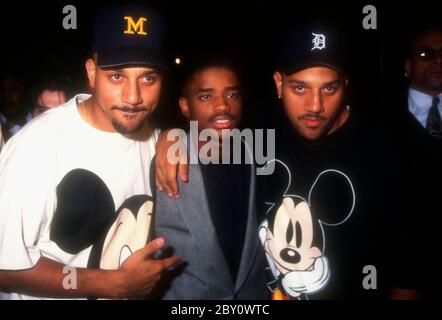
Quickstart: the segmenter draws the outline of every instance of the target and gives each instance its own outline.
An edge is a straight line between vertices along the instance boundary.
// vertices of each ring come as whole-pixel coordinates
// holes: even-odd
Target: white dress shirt
[[[414,116],[425,129],[427,121],[429,111],[432,105],[433,101],[433,97],[429,95],[409,87],[408,100],[408,108],[409,112],[413,114]],[[438,95],[439,99],[438,109],[440,114],[442,115],[442,93]]]

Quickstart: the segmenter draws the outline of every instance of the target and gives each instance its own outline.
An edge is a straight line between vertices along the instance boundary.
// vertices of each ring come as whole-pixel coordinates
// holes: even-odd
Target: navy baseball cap
[[[307,68],[318,66],[322,66],[331,68],[343,74],[348,74],[348,55],[346,49],[346,44],[341,34],[335,29],[314,23],[289,29],[283,39],[278,58],[278,62],[277,69],[286,74],[292,74]]]
[[[102,68],[108,68],[137,65],[158,68],[166,68],[166,64],[161,54],[163,43],[164,24],[162,18],[159,13],[152,9],[141,6],[120,5],[103,7],[95,16],[93,36],[92,51],[97,54],[97,65]]]

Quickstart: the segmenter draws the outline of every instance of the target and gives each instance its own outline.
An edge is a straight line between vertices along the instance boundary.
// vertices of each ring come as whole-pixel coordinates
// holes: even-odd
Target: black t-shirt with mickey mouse
[[[264,245],[275,280],[268,285],[275,292],[279,289],[285,297],[297,299],[363,299],[386,298],[393,282],[391,272],[398,240],[396,233],[402,226],[396,215],[402,210],[398,200],[402,191],[398,178],[400,172],[394,168],[397,157],[393,143],[376,127],[365,127],[354,114],[343,125],[331,134],[316,140],[308,141],[300,137],[292,127],[286,117],[278,118],[276,130],[276,159],[274,175],[258,177],[259,194],[259,205],[264,221],[260,230],[261,241],[265,241]]]

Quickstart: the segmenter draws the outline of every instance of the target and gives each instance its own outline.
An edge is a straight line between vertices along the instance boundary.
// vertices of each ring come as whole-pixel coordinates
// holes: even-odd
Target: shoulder
[[[75,101],[74,98],[67,103],[56,108],[52,109],[33,119],[29,122],[18,132],[7,141],[2,152],[2,158],[23,154],[26,155],[33,154],[33,158],[46,151],[54,149],[58,140],[62,139],[63,135],[68,132],[71,132],[72,126],[76,123],[75,118],[77,114]]]

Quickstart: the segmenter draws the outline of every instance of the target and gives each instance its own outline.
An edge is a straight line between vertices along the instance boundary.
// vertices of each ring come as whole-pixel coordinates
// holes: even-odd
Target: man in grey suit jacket
[[[191,164],[189,166],[189,184],[180,184],[181,195],[180,199],[173,199],[163,192],[157,192],[155,226],[155,234],[164,236],[173,254],[183,256],[183,263],[168,272],[168,277],[159,290],[161,299],[268,299],[268,292],[266,285],[266,265],[264,253],[258,238],[258,222],[255,205],[255,168],[253,164]],[[238,127],[241,118],[242,104],[238,73],[234,66],[228,62],[213,57],[197,61],[197,65],[192,65],[188,71],[183,83],[183,93],[179,101],[181,111],[187,119],[197,121],[199,134],[203,129],[212,129],[218,139],[222,140],[222,129],[233,129]],[[195,143],[191,141],[189,154],[196,152],[202,157],[203,149],[208,142],[199,142]],[[206,153],[213,159],[214,154]]]

